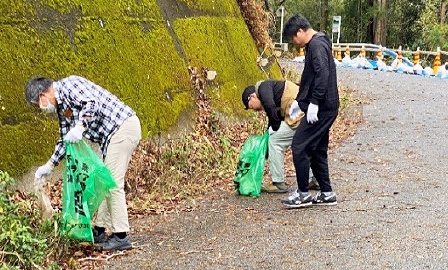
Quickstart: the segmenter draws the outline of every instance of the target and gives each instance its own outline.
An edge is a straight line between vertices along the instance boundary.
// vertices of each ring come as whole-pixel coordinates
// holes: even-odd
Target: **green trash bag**
[[[106,166],[86,142],[83,140],[77,143],[66,143],[66,152],[63,175],[63,202],[62,219],[61,234],[73,239],[90,241],[93,242],[92,225],[92,218],[110,189],[117,186],[109,170]]]
[[[237,168],[234,178],[234,185],[237,192],[242,195],[258,197],[260,193],[264,171],[266,151],[267,151],[269,136],[268,131],[262,135],[250,136],[249,137],[244,144],[241,151]]]

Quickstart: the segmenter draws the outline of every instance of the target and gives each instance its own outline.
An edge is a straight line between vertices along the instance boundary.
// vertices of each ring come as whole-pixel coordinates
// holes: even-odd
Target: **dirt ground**
[[[328,207],[318,206],[288,211],[279,202],[286,195],[274,195],[264,194],[258,198],[241,197],[233,193],[216,190],[197,202],[198,209],[190,212],[141,218],[132,220],[133,231],[132,238],[135,249],[124,256],[118,256],[105,263],[103,269],[448,269],[447,239],[448,219],[446,207],[448,188],[446,181],[447,164],[445,152],[448,147],[448,81],[401,74],[340,68],[338,72],[339,83],[355,90],[372,101],[362,108],[365,121],[357,130],[356,134],[329,153],[329,163],[333,187],[338,197],[338,205]],[[301,65],[283,60],[283,67],[301,70]],[[289,183],[296,185],[294,179],[288,179]]]

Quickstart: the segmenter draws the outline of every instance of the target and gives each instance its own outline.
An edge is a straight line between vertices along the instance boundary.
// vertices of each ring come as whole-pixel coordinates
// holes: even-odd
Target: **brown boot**
[[[271,193],[285,193],[289,191],[289,187],[283,182],[275,182],[277,183],[272,183],[268,185],[263,186],[261,190],[262,192]]]

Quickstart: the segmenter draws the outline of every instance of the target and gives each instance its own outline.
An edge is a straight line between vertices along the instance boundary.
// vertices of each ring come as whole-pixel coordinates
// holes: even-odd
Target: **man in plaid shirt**
[[[124,187],[124,177],[133,152],[141,138],[141,129],[139,120],[134,111],[115,96],[106,90],[83,77],[75,76],[71,76],[57,81],[41,77],[32,79],[26,84],[25,93],[27,102],[39,107],[48,113],[56,113],[59,121],[60,137],[56,143],[54,153],[46,164],[38,168],[35,174],[36,179],[41,179],[52,172],[53,168],[58,165],[65,155],[65,146],[63,140],[70,142],[78,142],[84,137],[100,145],[104,161],[116,181],[117,187],[111,190],[99,209],[94,232],[95,243],[101,243],[104,250],[115,250],[132,249],[131,243],[127,234],[129,226]],[[105,230],[108,226],[112,231],[112,235],[106,238]]]

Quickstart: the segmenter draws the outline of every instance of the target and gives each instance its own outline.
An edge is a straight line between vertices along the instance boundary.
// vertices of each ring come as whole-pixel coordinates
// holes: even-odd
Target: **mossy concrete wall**
[[[195,106],[187,66],[201,67],[205,66],[219,73],[211,91],[215,108],[227,114],[242,114],[240,99],[240,94],[244,86],[266,77],[256,64],[257,50],[234,0],[0,0],[0,89],[0,170],[8,171],[14,176],[18,176],[35,166],[47,161],[51,154],[58,135],[57,121],[26,105],[24,94],[24,86],[27,80],[36,76],[45,76],[56,79],[75,74],[83,76],[104,87],[116,95],[136,111],[141,121],[144,137],[151,136],[179,124],[180,115],[192,115]],[[274,65],[270,75],[277,78],[282,77],[278,65]]]

